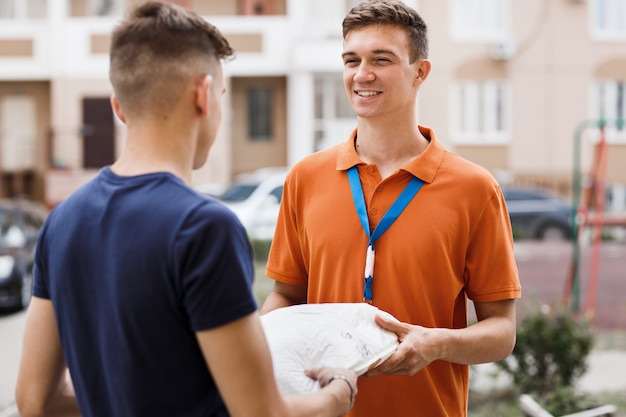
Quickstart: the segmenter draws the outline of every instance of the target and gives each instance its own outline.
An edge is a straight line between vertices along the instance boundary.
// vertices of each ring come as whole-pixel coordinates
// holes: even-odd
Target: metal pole
[[[586,222],[586,213],[579,213],[580,202],[581,198],[581,177],[581,139],[583,131],[589,128],[598,128],[609,125],[614,125],[620,129],[624,128],[624,118],[612,120],[597,119],[599,120],[586,120],[579,123],[575,129],[574,140],[574,156],[572,190],[572,196],[573,200],[571,221],[572,239],[572,256],[570,268],[570,274],[567,287],[568,287],[571,304],[570,306],[572,311],[578,313],[580,309],[580,225]]]

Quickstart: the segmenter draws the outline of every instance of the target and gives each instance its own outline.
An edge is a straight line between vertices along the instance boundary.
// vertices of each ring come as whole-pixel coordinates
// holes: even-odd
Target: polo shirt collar
[[[437,138],[434,130],[424,126],[418,125],[420,131],[430,142],[424,152],[412,161],[400,169],[407,171],[425,182],[432,183],[444,157],[445,150]],[[361,164],[365,164],[359,157],[354,147],[354,140],[357,133],[356,128],[351,134],[348,140],[339,145],[336,164],[336,170],[347,170],[353,166]]]

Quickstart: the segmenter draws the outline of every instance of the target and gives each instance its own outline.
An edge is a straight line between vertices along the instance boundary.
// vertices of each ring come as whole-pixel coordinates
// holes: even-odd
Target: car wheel
[[[23,274],[22,279],[21,293],[20,306],[21,309],[25,309],[30,303],[32,293],[33,277],[32,272],[28,271]]]
[[[546,224],[541,227],[538,231],[537,237],[542,240],[551,241],[561,241],[569,239],[569,229],[564,228],[562,225],[552,224]]]

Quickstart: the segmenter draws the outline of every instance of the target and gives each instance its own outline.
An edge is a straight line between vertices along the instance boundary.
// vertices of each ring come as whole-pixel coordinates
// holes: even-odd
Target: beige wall
[[[502,171],[507,169],[507,162],[509,158],[508,153],[508,148],[504,146],[456,146],[455,149],[458,154],[463,157],[479,164],[493,172]]]
[[[626,183],[626,145],[616,145],[618,144],[608,146],[607,159],[607,177],[610,182],[618,182],[623,184]]]
[[[0,57],[33,57],[33,39],[4,39],[0,41]]]

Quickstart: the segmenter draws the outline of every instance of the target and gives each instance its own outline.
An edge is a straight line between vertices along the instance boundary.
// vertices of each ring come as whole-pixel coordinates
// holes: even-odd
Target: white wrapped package
[[[375,314],[396,320],[392,315],[366,303],[327,303],[325,304],[303,304],[278,309],[261,316],[261,320],[272,356],[274,371],[278,386],[282,394],[290,394],[311,392],[319,389],[319,384],[306,376],[303,370],[318,367],[335,367],[351,369],[359,376],[380,364],[396,350],[398,343],[396,335],[381,328],[374,321]]]

